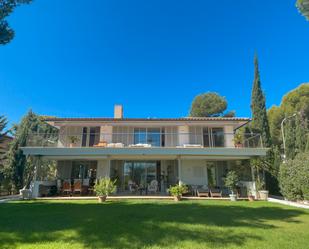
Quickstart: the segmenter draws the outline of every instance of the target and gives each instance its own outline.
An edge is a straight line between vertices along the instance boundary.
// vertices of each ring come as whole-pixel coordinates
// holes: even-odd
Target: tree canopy
[[[274,144],[279,145],[282,143],[281,127],[281,123],[284,118],[290,116],[294,114],[300,114],[302,120],[301,123],[308,121],[309,117],[309,83],[305,83],[296,88],[289,92],[283,97],[280,106],[273,106],[269,109],[267,114],[269,119],[270,131]]]
[[[21,4],[26,4],[31,2],[33,0],[1,0],[0,3],[0,45],[4,45],[10,42],[14,37],[14,30],[11,28],[6,20],[7,17],[12,13],[15,8]]]
[[[213,117],[224,116],[228,116],[230,117],[235,115],[235,111],[231,111],[226,113],[225,112],[227,108],[227,102],[225,98],[214,92],[209,92],[207,93],[201,94],[195,97],[192,103],[190,111],[190,116],[193,117]]]

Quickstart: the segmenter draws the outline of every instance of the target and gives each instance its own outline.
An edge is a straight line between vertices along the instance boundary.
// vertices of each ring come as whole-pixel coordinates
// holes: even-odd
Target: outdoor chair
[[[62,188],[62,191],[65,195],[65,193],[67,194],[71,194],[72,189],[71,191],[71,185],[70,180],[64,180]]]
[[[82,187],[81,180],[80,179],[74,179],[73,192],[74,193],[80,193],[80,195],[82,191]]]
[[[133,181],[129,180],[128,182],[128,186],[130,193],[136,193],[137,191],[137,186]]]
[[[204,185],[205,186],[203,186],[199,188],[197,188],[197,196],[200,197],[209,197],[209,191],[208,187]]]
[[[221,189],[217,188],[212,188],[211,187],[210,192],[211,197],[222,197],[222,193]]]
[[[148,192],[156,193],[158,190],[158,181],[156,180],[152,180],[148,186]]]

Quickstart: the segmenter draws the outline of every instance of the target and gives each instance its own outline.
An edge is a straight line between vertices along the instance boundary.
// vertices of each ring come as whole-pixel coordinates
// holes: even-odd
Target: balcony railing
[[[167,133],[145,132],[143,133],[113,133],[105,134],[99,133],[69,134],[65,133],[51,134],[33,133],[28,136],[27,143],[27,147],[46,147],[75,148],[86,147],[109,148],[152,148],[156,147],[177,148],[239,148],[263,148],[262,140],[260,135],[250,133],[241,135],[241,139],[233,133],[221,133],[221,132],[214,134],[190,133]]]

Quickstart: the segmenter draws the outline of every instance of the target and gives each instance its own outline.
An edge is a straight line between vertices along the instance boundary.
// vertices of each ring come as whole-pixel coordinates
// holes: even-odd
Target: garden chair
[[[222,192],[220,188],[212,188],[211,187],[210,192],[211,197],[220,197],[221,199],[222,195]]]
[[[197,196],[200,197],[209,197],[209,190],[207,186],[205,185],[199,188],[197,188]]]
[[[82,190],[82,186],[81,179],[74,179],[73,192],[74,193],[80,193],[81,195]]]
[[[148,186],[148,192],[156,193],[158,190],[158,181],[156,180],[152,180]]]
[[[64,180],[62,188],[62,191],[65,195],[65,193],[67,194],[71,194],[72,191],[71,186],[70,180]]]

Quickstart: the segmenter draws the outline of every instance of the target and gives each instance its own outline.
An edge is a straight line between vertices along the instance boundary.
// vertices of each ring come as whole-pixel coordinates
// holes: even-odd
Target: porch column
[[[178,160],[178,177],[179,185],[183,184],[182,183],[182,179],[181,181],[182,178],[181,171],[181,159],[179,155]]]

